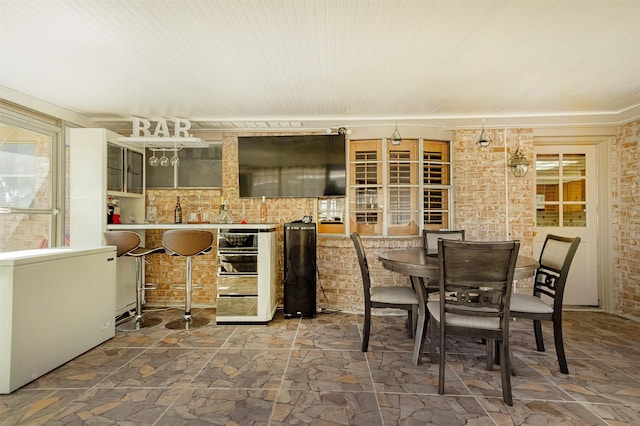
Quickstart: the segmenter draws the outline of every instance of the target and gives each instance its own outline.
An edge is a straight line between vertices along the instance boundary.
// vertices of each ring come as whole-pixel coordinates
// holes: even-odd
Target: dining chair
[[[465,241],[465,230],[426,230],[426,228],[423,232],[423,239],[424,245],[427,250],[431,252],[435,252],[438,248],[438,239],[459,240]]]
[[[350,234],[358,259],[362,278],[364,298],[364,312],[365,318],[363,328],[363,338],[361,352],[367,352],[369,344],[371,323],[371,312],[372,308],[390,308],[408,310],[408,315],[407,326],[410,337],[414,338],[415,328],[417,323],[418,305],[418,299],[414,290],[410,287],[392,286],[371,286],[371,282],[368,263],[360,235],[356,232]]]
[[[439,362],[439,377],[438,388],[439,394],[444,394],[445,377],[446,339],[449,334],[484,339],[497,342],[499,352],[503,399],[509,405],[513,405],[510,376],[511,370],[509,351],[509,314],[514,272],[520,243],[516,241],[486,242],[471,242],[440,239],[438,243],[439,275],[439,300],[426,302],[430,318],[430,331],[432,358],[435,350],[436,329],[440,335]],[[493,358],[486,363],[492,366]]]
[[[534,282],[533,294],[513,294],[511,302],[511,316],[515,318],[533,319],[533,324],[537,350],[541,352],[545,352],[541,321],[551,321],[553,325],[553,332],[556,352],[561,372],[565,374],[569,374],[564,348],[562,326],[562,311],[564,291],[569,270],[581,239],[580,237],[571,238],[547,234],[539,259],[539,267],[536,272]]]
[[[454,240],[461,241],[465,241],[465,230],[425,230],[423,232],[423,238],[424,246],[431,255],[436,256],[438,248],[438,239]],[[438,292],[439,286],[439,278],[437,277],[430,277],[426,282],[426,288],[427,294]]]

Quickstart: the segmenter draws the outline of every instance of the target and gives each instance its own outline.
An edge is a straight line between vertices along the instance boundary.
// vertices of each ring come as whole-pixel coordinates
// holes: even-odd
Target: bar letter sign
[[[166,119],[159,119],[152,134],[150,130],[151,126],[151,122],[146,119],[134,117],[132,125],[132,137],[183,137],[187,138],[192,136],[188,133],[192,125],[189,120],[177,118],[173,119],[174,127],[173,125],[174,133],[175,134],[171,135]]]

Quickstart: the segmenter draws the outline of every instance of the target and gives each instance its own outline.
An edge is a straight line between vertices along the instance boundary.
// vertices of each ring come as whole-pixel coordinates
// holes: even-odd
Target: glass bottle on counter
[[[120,215],[121,217],[121,209],[118,205],[118,200],[114,199],[113,200],[113,224],[121,224]]]
[[[221,197],[221,201],[219,213],[218,218],[218,223],[233,223],[233,217],[229,211],[227,207],[227,204],[223,197]]]
[[[113,197],[109,196],[108,198],[107,205],[107,224],[113,224],[113,217],[115,206],[114,202],[113,201]]]
[[[224,207],[225,199],[224,201],[224,196],[220,196],[220,201],[218,213],[218,221],[220,224],[220,219],[223,215]]]
[[[180,203],[180,198],[178,195],[176,205],[174,211],[174,223],[179,224],[183,223],[182,222],[182,209]]]
[[[157,208],[154,204],[155,197],[151,195],[149,197],[149,204],[147,208],[146,222],[150,223],[158,223],[158,219]]]
[[[262,198],[260,206],[260,223],[266,223],[267,221],[267,208],[265,196],[262,196]]]

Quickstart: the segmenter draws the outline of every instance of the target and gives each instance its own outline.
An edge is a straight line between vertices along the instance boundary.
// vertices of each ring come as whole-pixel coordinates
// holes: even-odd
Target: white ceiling
[[[118,126],[136,116],[152,119],[178,117],[189,119],[195,127],[219,129],[285,127],[319,128],[397,123],[453,128],[478,127],[483,118],[490,124],[549,125],[618,124],[640,116],[640,0],[551,1],[439,0],[428,1],[310,0],[231,1],[161,0],[44,1],[0,0],[0,85],[5,93],[24,94],[96,119],[107,127]]]

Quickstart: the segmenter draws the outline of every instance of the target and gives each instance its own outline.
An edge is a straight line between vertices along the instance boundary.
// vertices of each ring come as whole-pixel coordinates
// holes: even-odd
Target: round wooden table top
[[[411,276],[426,278],[433,277],[439,273],[439,269],[437,253],[428,253],[425,247],[410,247],[408,248],[390,250],[379,253],[378,258],[386,269]],[[514,279],[518,280],[527,278],[533,276],[539,265],[538,261],[531,257],[518,255],[514,275]]]

